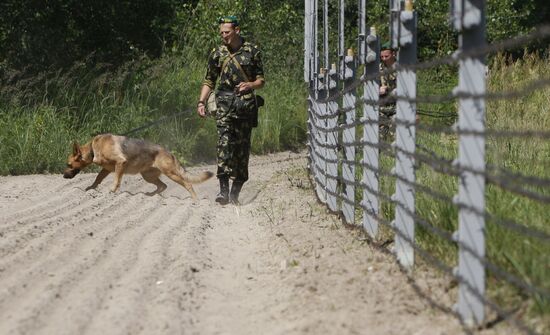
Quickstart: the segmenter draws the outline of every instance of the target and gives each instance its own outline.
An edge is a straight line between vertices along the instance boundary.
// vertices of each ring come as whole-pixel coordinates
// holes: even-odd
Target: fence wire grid
[[[535,225],[504,217],[487,206],[486,191],[488,187],[512,194],[543,208],[550,208],[550,179],[531,175],[487,162],[486,140],[507,139],[549,141],[550,133],[547,129],[497,129],[485,124],[487,101],[521,99],[550,86],[550,78],[533,79],[520,88],[508,91],[487,91],[486,57],[550,37],[550,25],[535,28],[531,33],[488,44],[485,40],[485,0],[451,0],[450,20],[459,35],[459,49],[448,56],[421,62],[417,61],[416,14],[412,1],[389,0],[391,46],[397,50],[397,63],[385,71],[380,68],[380,41],[373,28],[367,29],[367,0],[358,0],[358,55],[344,50],[345,1],[339,0],[338,13],[338,59],[330,66],[328,32],[330,28],[328,0],[305,0],[305,63],[304,79],[309,84],[308,120],[309,171],[318,198],[333,212],[338,212],[348,224],[362,226],[368,240],[375,244],[379,237],[379,225],[394,235],[392,252],[416,290],[436,307],[457,317],[467,333],[492,325],[489,314],[510,323],[521,333],[537,335],[541,331],[519,315],[517,306],[503,307],[486,293],[486,272],[499,282],[515,288],[518,295],[543,305],[550,304],[550,287],[538,283],[520,271],[512,271],[491,260],[495,253],[486,235],[495,229],[500,229],[547,248],[550,244],[550,235],[544,224]],[[457,303],[451,307],[436,303],[416,284],[412,270],[416,259],[415,255],[458,282]],[[427,70],[444,65],[458,66],[459,85],[446,94],[418,96],[416,70]],[[456,215],[457,223],[451,229],[426,216],[427,211],[421,207],[417,193],[445,206]],[[449,249],[458,253],[457,267],[431,253],[426,243],[416,239],[415,228],[447,244]],[[436,174],[457,181],[458,193],[453,196],[417,181],[416,174],[422,169],[422,173]],[[458,149],[450,155],[443,155],[436,150],[441,144],[423,139],[435,134],[456,139]],[[380,77],[393,73],[397,78],[397,88],[390,97],[379,97]],[[395,115],[388,118],[380,113],[380,107],[394,104]],[[417,108],[417,104],[433,105],[447,103],[443,108]],[[549,166],[548,157],[544,158],[540,163]]]

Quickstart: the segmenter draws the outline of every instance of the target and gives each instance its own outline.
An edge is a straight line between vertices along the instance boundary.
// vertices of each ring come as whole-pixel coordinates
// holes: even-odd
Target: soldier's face
[[[382,62],[383,62],[387,65],[392,65],[395,61],[395,53],[391,50],[382,50],[380,56]]]
[[[220,24],[220,35],[224,44],[227,45],[231,45],[239,36],[240,29],[237,27],[232,27],[234,26],[230,23],[222,23],[224,24]]]

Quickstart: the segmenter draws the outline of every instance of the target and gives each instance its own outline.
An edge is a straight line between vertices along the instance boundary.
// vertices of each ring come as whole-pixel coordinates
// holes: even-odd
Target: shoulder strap
[[[233,62],[244,77],[247,81],[250,81],[250,79],[247,75],[238,61],[237,62],[235,58],[231,53],[224,61],[221,68],[221,72],[222,74],[224,70],[230,61],[234,61]]]

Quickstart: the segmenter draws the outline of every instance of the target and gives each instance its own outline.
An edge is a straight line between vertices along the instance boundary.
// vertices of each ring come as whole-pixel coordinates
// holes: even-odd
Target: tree
[[[199,0],[144,0],[140,1],[122,0],[118,1],[98,0],[3,0],[0,6],[0,50],[1,67],[35,72],[48,68],[59,68],[68,67],[75,61],[90,57],[93,62],[103,62],[118,65],[138,55],[146,54],[155,57],[162,53],[165,43],[169,43],[173,38],[171,31],[177,8],[185,3],[195,3]]]

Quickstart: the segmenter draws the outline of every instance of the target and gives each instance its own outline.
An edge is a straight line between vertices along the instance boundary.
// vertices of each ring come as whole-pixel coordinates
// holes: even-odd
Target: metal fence
[[[525,45],[533,40],[550,36],[550,26],[539,27],[530,34],[488,45],[485,39],[485,0],[451,0],[450,13],[451,24],[459,35],[458,48],[452,55],[423,62],[417,62],[417,15],[411,1],[390,0],[389,23],[392,47],[398,50],[396,67],[385,71],[396,73],[397,79],[395,119],[390,126],[395,127],[395,141],[389,143],[380,137],[380,125],[386,121],[379,118],[379,106],[386,98],[379,98],[380,60],[380,40],[374,28],[367,29],[367,0],[358,0],[358,19],[357,54],[344,48],[345,0],[338,1],[338,27],[337,60],[331,64],[329,44],[329,1],[305,0],[305,64],[304,79],[309,84],[308,111],[308,140],[311,175],[318,198],[332,211],[339,212],[347,223],[354,224],[360,222],[370,238],[377,239],[380,224],[388,227],[394,233],[394,252],[399,263],[405,269],[412,269],[416,255],[454,278],[459,285],[456,305],[450,310],[468,329],[486,322],[486,309],[491,310],[501,318],[508,320],[524,333],[533,334],[537,332],[485,296],[486,270],[528,295],[550,300],[550,292],[495,265],[486,258],[485,231],[486,220],[521,234],[549,244],[550,235],[509,219],[497,218],[487,211],[485,203],[485,185],[490,184],[544,204],[550,203],[548,193],[537,193],[525,185],[550,186],[550,180],[529,176],[486,164],[486,136],[534,137],[550,139],[550,131],[499,131],[487,129],[485,125],[486,100],[520,98],[538,88],[550,85],[550,79],[536,80],[517,91],[490,93],[486,92],[486,71],[485,58],[490,54]],[[417,71],[442,65],[458,65],[458,86],[447,95],[417,96]],[[416,191],[458,207],[458,230],[450,233],[416,214]],[[438,237],[456,244],[458,248],[458,267],[451,268],[415,243],[415,229],[417,225]],[[434,172],[457,177],[458,194],[452,197],[416,182],[416,170],[421,163],[429,166]],[[454,134],[458,140],[458,158],[451,160],[443,157],[417,141],[417,132]],[[436,103],[458,100],[457,122],[452,126],[429,126],[417,121],[417,114],[432,118],[447,117],[446,113],[417,110],[417,103]],[[395,179],[395,193],[390,196],[380,191],[381,175]],[[394,220],[385,219],[380,211],[381,203],[392,203]],[[381,155],[392,156],[396,165],[389,171],[381,168]]]

